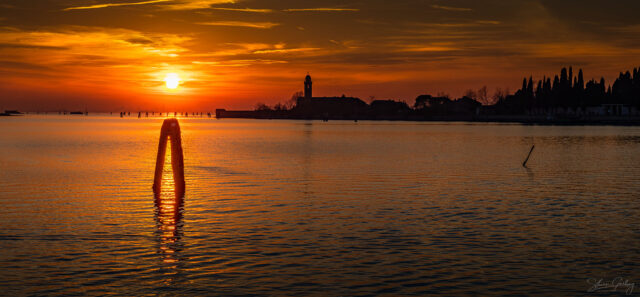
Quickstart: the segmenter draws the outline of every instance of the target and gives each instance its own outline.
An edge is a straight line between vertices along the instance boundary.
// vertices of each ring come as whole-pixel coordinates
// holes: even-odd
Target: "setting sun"
[[[179,85],[181,81],[179,76],[177,74],[173,73],[168,73],[164,79],[167,88],[172,89],[176,89]]]

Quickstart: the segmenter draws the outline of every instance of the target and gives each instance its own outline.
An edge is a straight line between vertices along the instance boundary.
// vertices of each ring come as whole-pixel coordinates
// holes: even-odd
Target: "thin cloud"
[[[269,29],[279,25],[278,23],[266,22],[251,22],[231,21],[219,21],[215,22],[204,22],[196,23],[200,25],[213,26],[218,26],[239,27],[244,27],[262,29]]]
[[[125,6],[142,5],[159,3],[172,1],[170,0],[151,0],[147,1],[138,2],[122,3],[109,3],[86,6],[73,7],[65,8],[64,11],[74,10],[95,9],[111,7]]]
[[[432,8],[444,10],[451,11],[466,12],[471,11],[474,9],[468,8],[455,7],[447,6],[435,5],[431,5]]]
[[[149,45],[153,44],[153,41],[146,38],[141,38],[135,37],[137,38],[133,38],[125,40],[127,42],[128,42],[132,44]]]
[[[314,51],[322,49],[320,48],[291,48],[287,49],[281,48],[277,48],[275,49],[267,49],[254,51],[253,54],[260,54],[281,53],[302,52],[309,51]]]
[[[492,25],[499,25],[503,23],[499,21],[485,20],[482,20],[475,22],[479,24]]]
[[[355,12],[360,10],[361,9],[351,8],[301,8],[297,9],[286,9],[282,11],[289,12],[309,12],[307,11],[316,12]]]
[[[201,65],[206,65],[220,67],[241,67],[248,66],[256,64],[268,65],[275,64],[285,64],[289,62],[281,60],[257,59],[244,59],[242,60],[216,61],[194,61],[191,63]]]
[[[233,0],[183,0],[181,1],[177,1],[178,3],[162,6],[165,8],[171,10],[191,10],[204,9],[211,8],[212,5],[219,4],[233,4],[237,1]]]
[[[640,25],[632,25],[630,26],[612,27],[611,30],[614,31],[625,33],[640,33]]]
[[[231,11],[243,12],[260,13],[270,13],[274,11],[271,9],[262,9],[242,8],[229,8],[215,7],[210,8],[214,10]]]
[[[34,45],[30,44],[8,43],[0,43],[0,49],[6,48],[27,49],[31,49],[52,50],[65,50],[70,49],[67,47],[56,46],[48,45]]]
[[[51,68],[46,66],[28,63],[23,62],[9,61],[0,61],[0,69],[7,68],[15,69],[30,70],[51,70]]]
[[[459,50],[460,49],[454,47],[440,46],[410,46],[403,48],[399,49],[399,51],[404,52],[446,52]]]

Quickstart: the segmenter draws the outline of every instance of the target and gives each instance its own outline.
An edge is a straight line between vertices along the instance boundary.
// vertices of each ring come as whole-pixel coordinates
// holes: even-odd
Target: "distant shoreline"
[[[438,116],[421,116],[409,115],[393,117],[349,116],[344,117],[330,116],[326,117],[316,116],[307,117],[294,114],[287,112],[263,111],[229,111],[220,109],[216,111],[216,119],[248,119],[271,120],[311,120],[334,121],[338,120],[343,121],[396,121],[419,122],[459,122],[482,123],[509,123],[531,125],[604,125],[631,126],[640,126],[640,116],[620,116],[616,117],[610,116],[596,116],[576,118],[560,117],[550,118],[546,116],[514,115],[478,115],[468,116],[464,115]]]
[[[573,118],[565,117],[559,117],[549,118],[545,116],[517,115],[445,115],[424,116],[410,115],[391,117],[353,116],[331,116],[327,117],[317,116],[302,116],[286,111],[255,111],[245,110],[231,111],[217,109],[215,117],[208,117],[206,113],[186,116],[179,113],[177,117],[183,119],[213,118],[221,120],[226,119],[284,120],[342,121],[413,122],[425,122],[494,123],[549,126],[553,125],[562,126],[640,126],[640,116],[594,116]],[[1,117],[21,117],[27,115],[68,115],[72,118],[85,118],[74,114],[65,114],[38,112],[27,112],[19,114],[12,114],[0,113]],[[141,118],[170,118],[175,117],[172,112],[170,115],[160,116],[156,115],[142,116]],[[93,112],[87,114],[100,114],[120,118],[116,115],[109,112]],[[123,117],[129,119],[140,118],[132,113],[132,115]]]
[[[604,80],[591,80],[585,84],[582,68],[574,79],[572,67],[562,69],[560,75],[556,75],[553,80],[546,77],[539,81],[536,88],[532,77],[523,80],[522,88],[512,95],[498,89],[492,99],[488,98],[486,86],[476,92],[471,90],[461,98],[453,100],[446,95],[419,95],[411,107],[405,101],[385,100],[372,100],[369,104],[356,97],[319,97],[313,96],[313,82],[309,74],[304,78],[304,92],[295,92],[290,101],[284,104],[279,103],[271,107],[263,103],[256,104],[255,110],[234,110],[216,109],[216,118],[283,119],[343,120],[428,121],[502,122],[538,125],[617,125],[640,126],[640,71],[635,67],[632,72],[621,73],[619,78],[607,89]]]

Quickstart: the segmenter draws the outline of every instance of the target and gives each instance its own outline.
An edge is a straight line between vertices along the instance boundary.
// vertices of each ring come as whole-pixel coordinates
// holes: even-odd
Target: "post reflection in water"
[[[180,253],[183,247],[181,240],[183,233],[183,222],[182,217],[184,209],[184,180],[180,129],[176,119],[165,120],[162,130],[159,147],[153,188],[155,201],[156,235],[158,246],[158,252],[161,257],[161,269],[165,276],[164,285],[172,285],[180,275],[181,269]],[[166,150],[167,137],[171,138],[171,150]],[[166,153],[170,155],[166,158],[172,162],[164,163]],[[170,127],[172,131],[168,131],[167,127]]]
[[[184,200],[182,195],[176,190],[174,181],[171,170],[166,165],[163,171],[161,188],[160,191],[155,193],[155,214],[157,230],[156,231],[156,237],[158,244],[158,252],[161,256],[163,267],[177,273],[180,258],[180,254],[183,244],[181,243],[183,223],[182,217],[184,208]]]

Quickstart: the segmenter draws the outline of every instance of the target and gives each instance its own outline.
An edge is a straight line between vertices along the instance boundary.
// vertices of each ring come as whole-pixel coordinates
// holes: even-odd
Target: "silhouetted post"
[[[531,149],[528,155],[524,161],[522,165],[524,167],[526,167],[526,163],[527,163],[535,147],[535,145],[532,145]]]
[[[161,131],[158,149],[153,188],[154,193],[159,194],[161,189],[162,173],[165,159],[167,142],[168,137],[171,141],[171,151],[172,161],[171,159],[176,196],[183,196],[185,192],[184,165],[183,162],[183,152],[181,142],[181,133],[178,119],[172,118],[170,119],[165,119],[162,126]]]

